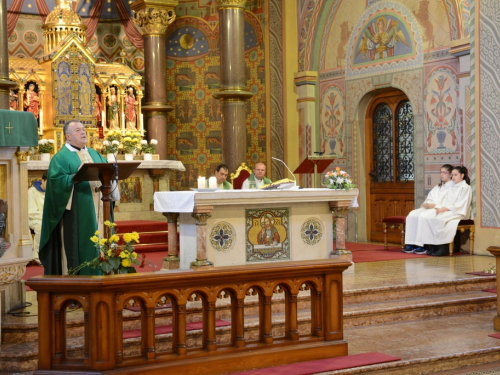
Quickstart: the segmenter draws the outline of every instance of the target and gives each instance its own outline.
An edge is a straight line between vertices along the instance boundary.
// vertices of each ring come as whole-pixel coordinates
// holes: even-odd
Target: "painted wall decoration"
[[[248,209],[245,210],[246,241],[246,261],[250,262],[269,261],[290,259],[289,221],[289,208],[273,208],[271,209],[258,209],[260,210]]]
[[[87,63],[81,63],[78,69],[78,93],[79,113],[83,115],[91,115],[93,110],[92,105],[92,88],[90,68]]]
[[[437,68],[429,77],[426,83],[424,96],[425,108],[425,121],[426,151],[433,154],[452,153],[459,151],[460,147],[460,125],[458,121],[458,105],[459,85],[458,80],[453,71],[447,68]]]
[[[236,232],[233,226],[226,222],[219,222],[215,224],[210,233],[210,238],[209,236],[211,246],[217,251],[226,252],[230,250],[234,244],[236,237]]]
[[[142,203],[143,179],[142,177],[129,177],[129,178],[119,181],[120,197],[120,203]]]
[[[382,72],[386,73],[414,68],[423,66],[422,39],[418,22],[410,9],[398,2],[386,1],[378,1],[366,9],[359,19],[351,35],[347,52],[346,79],[353,79]]]
[[[345,150],[344,146],[345,142],[345,138],[344,134],[345,130],[345,108],[344,95],[338,86],[329,86],[324,92],[321,98],[320,111],[320,125],[321,129],[320,138],[320,143],[321,151],[331,155],[335,154],[339,156],[344,156]]]
[[[172,190],[180,190],[195,186],[198,175],[212,176],[216,166],[221,163],[222,153],[222,142],[220,102],[211,96],[220,88],[220,59],[218,51],[218,23],[210,24],[205,19],[191,16],[184,16],[177,18],[169,28],[167,35],[167,101],[175,109],[170,114],[168,121],[168,154],[170,159],[182,161],[187,168],[186,172],[177,172],[170,185]],[[245,11],[245,44],[246,88],[254,94],[253,98],[246,102],[247,110],[247,164],[252,165],[257,162],[266,160],[266,120],[266,78],[264,72],[265,63],[263,31],[260,22],[254,14]]]
[[[422,69],[417,69],[412,71],[407,71],[399,73],[395,73],[392,78],[392,86],[399,88],[407,95],[411,102],[414,115],[415,114],[421,114],[423,111],[423,97],[422,93],[423,87]]]
[[[312,246],[320,242],[323,236],[323,226],[320,220],[312,217],[305,220],[301,228],[301,237],[305,244]]]
[[[371,17],[359,36],[355,48],[353,66],[362,66],[371,63],[376,60],[381,61],[399,60],[408,57],[413,57],[414,53],[414,46],[412,42],[412,36],[403,20],[396,15],[379,13]]]

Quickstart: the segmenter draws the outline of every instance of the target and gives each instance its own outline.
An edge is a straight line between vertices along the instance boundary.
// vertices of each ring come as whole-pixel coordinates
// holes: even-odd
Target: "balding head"
[[[255,176],[258,180],[262,180],[266,173],[266,165],[264,164],[265,163],[260,162],[256,163],[253,171]]]

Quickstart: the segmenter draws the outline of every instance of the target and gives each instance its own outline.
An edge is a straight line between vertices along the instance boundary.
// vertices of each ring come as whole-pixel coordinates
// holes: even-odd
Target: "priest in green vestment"
[[[55,154],[50,163],[47,175],[47,181],[43,214],[39,256],[45,270],[45,275],[64,275],[81,264],[98,256],[98,252],[90,239],[99,227],[102,232],[102,203],[100,199],[100,182],[84,181],[76,183],[72,179],[83,163],[103,163],[108,161],[96,151],[86,147],[87,139],[87,134],[83,125],[78,120],[73,120],[66,123],[63,129],[66,140],[66,144]],[[80,274],[89,275],[96,272],[87,267],[80,271]],[[113,188],[112,200],[119,200],[118,189]]]
[[[259,162],[255,164],[254,169],[252,173],[242,184],[242,190],[253,189],[259,189],[261,186],[272,183],[272,181],[265,177],[266,171],[266,164]]]
[[[227,181],[228,173],[228,166],[224,164],[219,164],[221,165],[218,165],[215,171],[215,176],[217,180],[217,187],[218,189],[229,190],[233,189],[232,184]]]

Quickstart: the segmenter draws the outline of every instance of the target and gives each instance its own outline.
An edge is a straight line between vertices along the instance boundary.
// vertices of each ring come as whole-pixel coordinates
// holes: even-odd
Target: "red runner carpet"
[[[488,335],[488,337],[497,338],[495,339],[500,339],[500,333],[495,333],[497,334],[492,334]]]
[[[128,221],[116,221],[116,228],[115,226],[116,233],[121,234],[129,232],[147,232],[168,231],[168,223],[165,221],[159,221],[137,220],[130,220]]]
[[[274,367],[245,371],[236,374],[253,375],[267,375],[271,374],[276,375],[306,375],[339,370],[388,362],[399,361],[400,358],[376,352],[368,352],[370,353],[365,353],[340,357],[330,358],[320,360],[296,363],[292,364]]]

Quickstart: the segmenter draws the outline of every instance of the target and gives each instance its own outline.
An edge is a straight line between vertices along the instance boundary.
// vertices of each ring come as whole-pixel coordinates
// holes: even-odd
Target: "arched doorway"
[[[385,216],[406,216],[414,207],[414,123],[412,107],[408,98],[402,91],[390,89],[382,91],[373,98],[368,106],[365,122],[366,138],[366,169],[368,173],[366,180],[367,204],[367,238],[371,241],[382,242],[384,237],[382,221]],[[389,242],[400,243],[401,238],[399,233],[389,233]]]

